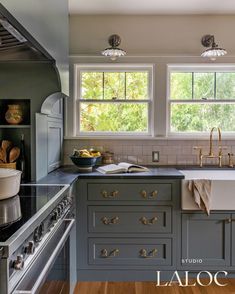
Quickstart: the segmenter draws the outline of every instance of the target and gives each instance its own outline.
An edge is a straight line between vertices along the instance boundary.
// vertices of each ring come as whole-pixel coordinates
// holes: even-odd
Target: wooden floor
[[[199,286],[191,287],[180,287],[176,284],[170,287],[157,287],[156,283],[150,282],[82,282],[77,284],[74,294],[222,294],[235,293],[235,279],[228,279],[223,281],[224,283],[228,283],[228,285],[224,287],[220,287],[214,284],[210,286],[206,287]]]

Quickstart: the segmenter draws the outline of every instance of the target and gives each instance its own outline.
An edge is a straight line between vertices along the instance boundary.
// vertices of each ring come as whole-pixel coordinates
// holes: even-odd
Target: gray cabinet
[[[231,217],[231,221],[230,223],[232,227],[231,234],[232,232],[232,247],[231,251],[232,257],[232,266],[235,267],[235,214],[232,214]]]
[[[128,266],[132,265],[139,266],[159,266],[172,265],[172,258],[171,251],[172,243],[172,239],[150,238],[147,239],[143,238],[128,239],[120,238],[90,238],[89,241],[89,264],[101,265],[105,266],[110,265],[114,267],[119,266]]]
[[[36,179],[38,180],[46,176],[50,172],[54,170],[59,167],[62,163],[62,159],[63,153],[62,149],[63,147],[63,120],[46,115],[37,113],[36,116]]]
[[[159,179],[137,178],[135,179],[106,177],[106,179],[102,178],[92,179],[80,179],[78,185],[77,220],[77,248],[78,280],[101,280],[106,279],[114,281],[130,279],[130,276],[122,277],[127,269],[132,276],[138,268],[138,274],[133,278],[137,281],[153,280],[156,274],[156,270],[173,270],[176,266],[177,231],[176,212],[179,208],[180,192],[180,180],[174,179]],[[104,272],[109,275],[104,277]]]
[[[63,121],[58,119],[48,118],[47,124],[47,128],[48,148],[48,172],[50,172],[54,170],[59,167],[62,163],[62,157],[63,151],[62,153],[63,135]]]
[[[181,265],[186,268],[192,268],[190,269],[201,268],[199,269],[208,268],[206,269],[222,266],[230,266],[231,225],[228,221],[228,213],[212,213],[209,217],[204,213],[188,213],[186,214],[182,214],[182,230],[181,234],[182,238],[181,247]]]
[[[111,186],[109,183],[88,183],[88,200],[107,201],[113,200],[114,201],[145,201],[150,200],[149,201],[153,200],[158,202],[163,201],[172,201],[172,183],[150,183],[146,184],[142,179],[142,183],[129,183],[127,186],[124,182],[122,183],[117,183],[113,182]]]
[[[163,206],[150,206],[152,207],[144,206],[131,206],[88,206],[88,216],[89,220],[88,227],[89,232],[102,233],[100,232],[123,233],[172,233],[172,211],[171,207]]]

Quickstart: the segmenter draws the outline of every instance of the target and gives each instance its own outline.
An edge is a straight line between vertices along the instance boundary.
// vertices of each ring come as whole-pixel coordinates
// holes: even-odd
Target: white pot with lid
[[[17,195],[20,189],[21,177],[22,172],[17,170],[11,169],[0,168],[0,200],[6,199],[14,196]]]

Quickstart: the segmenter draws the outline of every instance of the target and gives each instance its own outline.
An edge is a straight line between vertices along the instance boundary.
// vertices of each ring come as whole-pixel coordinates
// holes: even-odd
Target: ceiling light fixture
[[[223,56],[227,54],[227,51],[224,49],[217,46],[219,45],[215,43],[215,39],[214,35],[211,35],[207,34],[209,35],[204,35],[201,40],[202,45],[205,47],[211,47],[207,49],[201,54],[202,57],[206,57],[211,59],[212,61],[216,60],[217,57],[219,57]]]
[[[103,51],[100,53],[103,55],[109,57],[114,61],[115,60],[119,57],[124,56],[126,55],[126,51],[125,51],[122,49],[117,47],[120,45],[121,41],[121,39],[119,35],[114,34],[109,37],[108,41],[111,47],[107,48]]]

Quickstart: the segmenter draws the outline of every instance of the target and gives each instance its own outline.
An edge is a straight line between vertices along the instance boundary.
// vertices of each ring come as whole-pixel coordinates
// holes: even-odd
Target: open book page
[[[127,172],[127,169],[124,167],[117,165],[113,164],[109,164],[109,165],[99,167],[98,169],[97,167],[97,171],[103,173],[103,174],[107,174],[120,173]]]
[[[116,164],[112,164],[104,166],[97,168],[97,171],[102,173],[105,174],[111,174],[127,172],[143,172],[148,171],[148,168],[141,166],[128,163],[124,162],[122,162],[117,165]]]
[[[127,162],[122,162],[117,165],[124,168],[129,172],[136,171],[148,171],[149,169],[143,166],[138,165],[134,164],[126,163]]]

